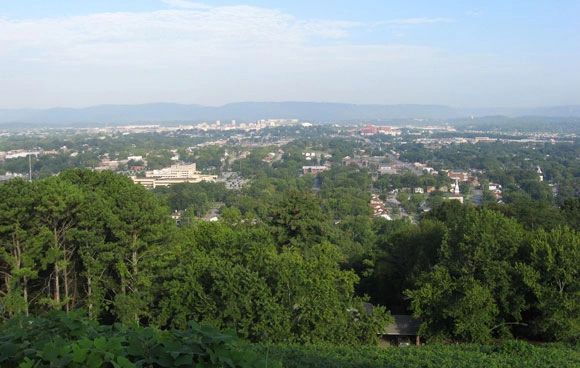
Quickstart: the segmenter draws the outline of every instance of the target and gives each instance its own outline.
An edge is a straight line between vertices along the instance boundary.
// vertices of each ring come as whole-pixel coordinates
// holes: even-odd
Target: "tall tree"
[[[40,226],[40,231],[44,236],[46,250],[44,263],[52,267],[52,272],[48,278],[53,285],[47,288],[52,291],[52,306],[59,309],[63,307],[69,312],[71,304],[74,304],[76,295],[72,289],[77,277],[76,266],[76,250],[75,243],[71,241],[71,231],[78,221],[78,213],[83,203],[83,193],[75,186],[57,177],[52,177],[35,183],[35,205],[34,209],[37,215]]]
[[[516,264],[523,247],[524,233],[522,226],[515,221],[493,211],[468,209],[466,215],[461,219],[454,211],[435,214],[446,220],[449,227],[449,237],[442,243],[437,271],[433,271],[424,275],[407,294],[411,299],[413,312],[420,317],[435,320],[427,322],[430,332],[435,335],[439,334],[476,341],[482,341],[496,335],[510,335],[510,327],[521,323],[523,318],[522,313],[529,308]],[[431,290],[445,286],[450,291],[436,294],[438,302],[430,303]],[[465,308],[473,305],[473,302],[481,303],[478,308],[487,313],[476,314],[465,312]],[[426,306],[437,305],[442,308],[439,312],[425,315]],[[442,285],[440,280],[447,280],[449,286]],[[460,331],[456,326],[464,326]],[[479,315],[480,321],[474,320]]]
[[[517,265],[524,275],[525,284],[532,290],[534,309],[538,315],[532,323],[536,333],[542,337],[557,340],[579,341],[580,336],[580,234],[568,228],[558,228],[548,232],[542,229],[535,232],[529,241],[528,260]]]
[[[10,316],[19,313],[29,314],[30,304],[30,282],[38,277],[38,269],[40,265],[41,251],[41,244],[36,236],[36,219],[33,214],[33,190],[32,185],[21,180],[14,180],[0,186],[0,231],[0,270],[2,274],[3,284],[0,289],[2,304],[4,308],[4,313]]]

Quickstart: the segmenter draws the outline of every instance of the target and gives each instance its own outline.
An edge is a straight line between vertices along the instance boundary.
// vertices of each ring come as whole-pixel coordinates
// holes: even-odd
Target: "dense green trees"
[[[541,222],[534,222],[537,230],[527,231],[530,227],[497,211],[453,202],[446,202],[436,207],[417,224],[404,221],[379,221],[375,224],[376,244],[369,261],[373,266],[373,272],[365,274],[359,287],[360,291],[369,294],[373,302],[387,306],[393,313],[405,313],[409,311],[422,319],[422,333],[432,339],[446,339],[483,342],[496,337],[518,336],[543,340],[558,340],[577,341],[580,337],[578,326],[579,285],[578,278],[580,259],[578,255],[580,236],[576,231],[561,225],[566,222],[560,219],[560,225],[554,225],[555,220],[546,223],[547,229],[541,227]]]
[[[517,266],[522,275],[523,281],[531,292],[532,297],[531,304],[532,310],[536,315],[532,326],[536,335],[558,340],[578,340],[580,336],[580,274],[579,270],[580,258],[580,238],[578,234],[568,228],[559,228],[549,231],[539,229],[531,235],[525,250],[525,258]]]
[[[5,318],[48,311],[85,309],[91,319],[107,323],[120,321],[124,323],[184,328],[191,319],[234,331],[253,341],[331,342],[356,343],[373,341],[388,319],[380,307],[369,315],[362,306],[366,299],[395,313],[413,313],[422,320],[422,333],[430,338],[483,342],[495,337],[518,336],[551,340],[578,341],[579,234],[566,225],[575,223],[577,203],[569,200],[562,209],[524,196],[505,205],[478,208],[453,201],[437,204],[417,222],[372,220],[368,206],[371,182],[366,171],[348,167],[333,169],[316,179],[306,176],[286,181],[301,160],[298,156],[274,175],[257,176],[250,186],[238,192],[228,191],[219,183],[184,184],[152,192],[133,184],[128,178],[108,172],[97,173],[86,170],[73,170],[30,183],[18,179],[0,185],[0,295],[1,315]],[[223,201],[222,220],[216,223],[196,221],[178,226],[169,218],[170,209],[194,209],[200,215],[209,203]]]
[[[433,268],[424,267],[422,274],[405,293],[410,299],[410,307],[423,321],[422,329],[427,335],[479,342],[488,340],[492,337],[524,333],[530,336],[537,334],[543,338],[575,340],[579,338],[577,317],[578,313],[578,288],[577,277],[579,261],[578,248],[579,235],[568,228],[559,228],[548,232],[540,229],[533,233],[526,233],[522,225],[496,212],[449,204],[430,215],[444,224],[447,229],[438,252],[439,260]]]
[[[211,323],[219,327],[235,329],[242,336],[255,340],[311,342],[316,341],[340,341],[344,342],[371,341],[382,325],[384,318],[378,311],[373,315],[366,315],[362,309],[361,300],[354,296],[354,286],[359,278],[351,271],[340,270],[341,255],[337,248],[329,243],[315,244],[304,250],[290,245],[279,248],[265,227],[233,227],[220,223],[199,223],[182,230],[177,248],[178,261],[165,272],[166,278],[159,304],[159,324],[181,327],[193,319]]]
[[[9,317],[21,313],[28,315],[30,299],[29,292],[30,284],[39,276],[41,244],[28,229],[35,226],[34,220],[30,210],[34,193],[30,185],[20,180],[14,180],[0,186],[0,227],[0,235],[2,239],[2,251],[1,255],[4,291],[2,296],[3,308],[2,313]]]
[[[17,180],[0,186],[3,201],[0,207],[0,239],[2,246],[1,268],[3,275],[0,298],[4,317],[54,310],[86,309],[91,318],[106,322],[119,321],[127,323],[183,327],[191,320],[208,322],[218,327],[236,330],[240,335],[254,340],[370,342],[384,325],[387,317],[379,308],[370,316],[363,309],[363,300],[355,295],[356,273],[341,268],[344,256],[337,246],[327,242],[331,237],[316,199],[290,191],[283,203],[269,208],[270,220],[266,223],[243,222],[233,214],[229,223],[194,223],[181,229],[171,223],[168,210],[155,195],[126,178],[109,172],[97,173],[85,170],[71,170],[58,176],[30,183]]]
[[[439,258],[439,252],[443,241],[447,234],[447,228],[439,221],[425,220],[417,226],[405,221],[400,220],[391,222],[381,221],[376,224],[377,240],[373,263],[375,267],[374,273],[370,278],[363,280],[364,290],[373,297],[373,301],[382,305],[388,305],[393,312],[406,313],[407,307],[406,299],[403,294],[405,290],[412,287],[421,274],[435,265]]]
[[[134,310],[126,311],[129,305],[138,305],[150,290],[151,276],[144,273],[147,268],[140,265],[153,261],[158,261],[163,253],[157,248],[169,234],[167,213],[152,194],[132,183],[129,179],[110,173],[95,174],[89,171],[69,171],[61,175],[32,183],[16,181],[1,186],[2,197],[10,200],[4,203],[0,213],[2,224],[3,266],[7,278],[16,278],[5,284],[15,287],[6,287],[7,296],[17,291],[22,295],[22,303],[4,303],[4,313],[10,315],[22,310],[38,312],[48,309],[60,309],[69,310],[84,306],[95,318],[106,311],[126,321],[129,313],[134,321],[139,314]]]
[[[201,183],[182,183],[167,187],[156,187],[153,192],[163,199],[172,210],[177,211],[185,211],[192,216],[203,217],[211,208],[214,203],[219,202],[224,202],[229,194],[223,183],[199,182]]]

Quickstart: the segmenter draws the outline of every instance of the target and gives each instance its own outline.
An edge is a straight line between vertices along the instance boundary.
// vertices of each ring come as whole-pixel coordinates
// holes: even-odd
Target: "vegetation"
[[[77,313],[65,314],[61,312],[53,312],[45,316],[37,317],[18,317],[0,325],[0,366],[5,367],[31,368],[36,367],[109,367],[120,368],[143,367],[236,367],[243,368],[266,367],[276,367],[248,349],[243,342],[232,335],[220,332],[208,326],[201,326],[193,322],[189,323],[188,328],[183,330],[168,330],[162,331],[152,327],[125,326],[120,324],[104,326],[84,318]]]
[[[443,368],[497,368],[510,367],[517,368],[540,367],[569,368],[576,367],[580,364],[580,353],[578,349],[563,345],[533,345],[519,341],[510,341],[501,344],[493,345],[463,344],[459,345],[440,345],[436,344],[420,347],[394,348],[337,346],[329,345],[272,345],[262,346],[258,349],[263,355],[267,353],[271,360],[280,360],[284,368],[328,368],[332,367],[351,368],[377,368],[381,367],[404,368],[434,367]]]
[[[464,344],[460,345],[444,345],[432,344],[420,348],[410,347],[401,349],[367,346],[332,345],[323,343],[313,344],[249,344],[228,333],[221,332],[209,326],[190,322],[185,329],[177,330],[162,330],[152,327],[142,327],[131,324],[100,325],[77,312],[51,312],[37,317],[16,317],[0,325],[0,366],[5,367],[112,367],[119,368],[142,367],[229,367],[236,368],[283,367],[287,368],[330,367],[363,368],[386,367],[463,367],[467,368],[512,367],[576,367],[580,362],[580,353],[577,348],[564,345],[533,345],[520,341],[512,341],[491,345]]]
[[[559,143],[555,144],[543,143],[531,143],[527,144],[499,142],[495,143],[463,144],[454,144],[436,149],[429,149],[420,144],[400,145],[401,159],[411,162],[430,162],[434,168],[449,168],[467,170],[472,169],[482,171],[481,179],[502,184],[508,197],[506,202],[511,202],[516,197],[551,203],[555,200],[557,204],[562,204],[567,200],[574,199],[580,192],[580,182],[578,174],[580,170],[580,164],[577,159],[580,154],[580,146],[576,143]],[[539,165],[543,170],[544,182],[538,182],[536,171]],[[555,188],[550,187],[549,182],[558,183]],[[392,180],[406,180],[402,177]],[[555,199],[553,193],[554,189],[556,194]]]
[[[16,180],[0,186],[2,201],[0,212],[0,234],[2,241],[2,315],[6,318],[55,310],[71,311],[82,308],[87,310],[89,318],[110,323],[115,321],[163,327],[185,327],[190,320],[210,323],[219,328],[233,329],[247,339],[272,341],[347,341],[372,342],[387,319],[384,310],[378,309],[371,316],[363,312],[362,299],[354,295],[358,277],[354,272],[340,267],[343,256],[337,246],[330,243],[324,233],[312,233],[313,228],[319,228],[317,206],[309,207],[312,214],[293,212],[282,208],[272,214],[270,223],[253,225],[233,216],[229,223],[196,223],[180,229],[170,222],[168,211],[152,193],[121,176],[110,173],[96,173],[86,170],[73,170],[54,177],[30,183]],[[293,195],[282,206],[303,206],[302,198]]]
[[[169,221],[168,210],[155,195],[117,174],[75,170],[32,183],[17,180],[1,185],[0,236],[2,243],[2,313],[5,318],[49,311],[86,309],[90,319],[111,323],[115,321],[162,327],[184,328],[190,320],[212,324],[218,328],[233,329],[243,337],[255,341],[317,342],[321,341],[372,343],[388,319],[381,307],[369,316],[361,305],[367,294],[375,304],[399,313],[411,311],[423,320],[422,334],[432,339],[484,342],[496,337],[519,336],[549,340],[579,340],[578,265],[580,261],[578,232],[562,224],[526,232],[524,224],[493,210],[444,202],[416,225],[402,221],[370,221],[365,191],[360,189],[363,173],[344,168],[324,176],[318,196],[295,190],[263,192],[252,185],[244,194],[222,197],[224,189],[205,184],[199,185],[228,204],[220,223],[195,222],[179,228]],[[162,197],[189,206],[186,188],[174,187]],[[243,197],[251,198],[252,208],[235,207]],[[282,185],[276,180],[267,185]]]
[[[451,184],[446,174],[431,175],[410,170],[397,175],[374,175],[372,166],[342,166],[343,156],[354,156],[366,150],[382,154],[379,148],[357,140],[349,141],[327,137],[319,131],[320,139],[298,139],[282,147],[266,146],[250,150],[243,158],[226,158],[224,148],[211,147],[173,150],[163,145],[145,156],[150,167],[164,166],[176,153],[185,161],[202,162],[204,171],[234,170],[250,181],[241,189],[229,191],[223,183],[182,184],[147,191],[123,175],[79,169],[62,171],[29,183],[18,179],[0,184],[0,353],[5,366],[126,366],[178,366],[178,359],[218,366],[260,366],[255,354],[243,357],[241,342],[217,331],[233,331],[274,366],[383,366],[452,366],[459,358],[467,367],[492,366],[575,366],[578,361],[577,343],[580,339],[580,251],[577,147],[572,145],[521,147],[509,144],[455,145],[436,151],[414,144],[400,145],[401,157],[422,159],[427,156],[435,168],[477,165],[483,185],[481,206],[444,200],[444,193],[411,193],[411,187],[443,187]],[[421,320],[421,334],[430,346],[422,349],[377,350],[378,333],[392,320],[389,314],[412,314]],[[391,222],[371,215],[371,192],[398,203],[405,216]],[[317,175],[300,175],[302,166],[326,161],[332,161],[333,168]],[[485,188],[488,182],[499,182],[505,190],[501,204]],[[131,348],[133,337],[147,342],[147,357]],[[309,162],[302,153],[319,150],[330,153]],[[571,344],[533,346],[513,339]],[[218,222],[201,221],[206,214],[220,211]],[[546,181],[538,181],[536,169],[541,163]],[[202,349],[191,348],[191,342],[206,339]],[[460,191],[471,196],[472,187],[461,185]],[[178,224],[170,218],[171,212],[182,216]],[[376,307],[369,314],[368,301]],[[457,342],[465,345],[436,345]]]

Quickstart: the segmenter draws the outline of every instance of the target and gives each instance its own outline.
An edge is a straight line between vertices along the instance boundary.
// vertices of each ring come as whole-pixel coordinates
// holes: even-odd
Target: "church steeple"
[[[459,194],[460,192],[459,187],[459,183],[458,179],[455,180],[454,189],[454,194]]]
[[[543,173],[540,167],[541,166],[537,166],[537,173],[539,177],[539,180],[542,181],[543,181],[544,177],[543,179]]]

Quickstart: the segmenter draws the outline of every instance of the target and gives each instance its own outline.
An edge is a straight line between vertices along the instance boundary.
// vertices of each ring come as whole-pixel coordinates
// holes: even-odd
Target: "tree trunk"
[[[29,315],[29,311],[28,292],[28,277],[25,276],[23,279],[23,297],[25,304],[25,315],[27,316]]]
[[[54,286],[55,290],[54,291],[54,301],[59,304],[60,304],[60,282],[59,277],[60,271],[58,263],[58,259],[55,263],[54,268],[55,273]],[[54,240],[54,245],[57,250],[59,247],[58,236],[56,227],[53,228]]]
[[[10,279],[11,277],[9,273],[8,272],[4,272],[4,282],[6,290],[6,293],[9,293],[11,289],[10,284]]]
[[[137,294],[138,290],[137,281],[138,267],[138,263],[137,242],[137,235],[135,232],[133,235],[132,260],[131,258],[132,263],[133,293]],[[139,318],[137,313],[135,313],[134,316],[135,321],[138,326],[139,324]]]
[[[71,279],[71,284],[72,290],[70,304],[71,309],[75,309],[76,303],[79,298],[79,289],[78,284],[79,280],[78,280],[76,272],[73,272]]]
[[[68,314],[69,310],[69,306],[70,302],[69,297],[69,288],[68,273],[68,269],[65,262],[65,264],[63,270],[64,291],[65,293],[65,310]]]
[[[134,250],[132,252],[132,272],[133,280],[135,280],[137,276],[138,269],[137,267],[138,257],[137,252],[138,251]],[[135,283],[134,281],[133,289],[136,293],[138,291]]]
[[[89,318],[92,319],[93,317],[92,312],[93,314],[92,294],[92,278],[89,276],[87,276],[87,297],[88,303],[87,305],[89,314]]]
[[[55,275],[54,276],[54,301],[59,304],[60,304],[60,283],[59,276],[60,272],[59,268],[58,263],[55,263],[54,270]]]
[[[137,243],[137,234],[133,234],[132,255],[132,260],[131,258],[132,264],[132,268],[133,280],[135,280],[138,273],[138,262]],[[134,291],[137,291],[137,288],[135,284],[134,287]]]

